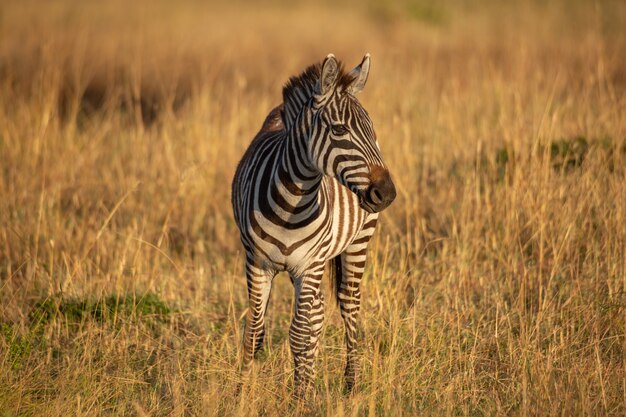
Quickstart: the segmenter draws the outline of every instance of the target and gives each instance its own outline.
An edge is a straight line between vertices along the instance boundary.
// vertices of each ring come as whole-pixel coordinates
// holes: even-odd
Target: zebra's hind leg
[[[362,340],[362,332],[359,320],[361,298],[360,285],[364,270],[365,262],[365,247],[361,248],[348,248],[344,253],[333,260],[336,274],[337,296],[342,317],[344,321],[345,329],[345,337],[347,349],[347,361],[345,371],[345,382],[347,391],[351,392],[354,388],[360,373],[360,359],[359,346]]]
[[[289,333],[289,339],[295,365],[294,378],[294,397],[299,398],[304,398],[311,387],[315,377],[315,361],[318,351],[318,343],[324,320],[324,300],[321,291],[321,282],[324,269],[324,263],[320,263],[314,271],[309,271],[302,277],[292,276],[296,294],[295,311]]]
[[[265,331],[265,324],[264,320],[270,294],[272,281],[274,274],[258,267],[253,262],[247,261],[246,266],[247,284],[249,300],[249,305],[244,334],[243,347],[242,370],[248,371],[256,354],[261,347],[263,342]]]

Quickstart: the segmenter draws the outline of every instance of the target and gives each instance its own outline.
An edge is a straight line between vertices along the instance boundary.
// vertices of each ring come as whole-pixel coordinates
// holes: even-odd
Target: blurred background
[[[50,94],[57,94],[59,115],[72,119],[100,110],[139,110],[144,123],[148,125],[164,113],[176,112],[203,92],[220,88],[258,100],[254,93],[280,101],[280,87],[287,78],[332,51],[351,65],[368,51],[374,56],[379,88],[393,86],[406,93],[406,83],[415,84],[423,94],[434,93],[455,84],[462,88],[490,79],[495,75],[543,77],[549,84],[559,72],[561,78],[593,67],[619,88],[625,82],[619,66],[622,60],[624,8],[620,1],[527,2],[402,0],[394,2],[363,1],[307,2],[181,1],[94,2],[70,1],[43,2],[27,1],[4,3],[2,10],[2,79],[8,91],[21,98]]]

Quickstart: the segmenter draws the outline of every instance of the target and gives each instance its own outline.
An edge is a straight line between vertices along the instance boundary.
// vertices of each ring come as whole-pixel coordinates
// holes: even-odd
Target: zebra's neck
[[[286,137],[279,143],[278,158],[273,176],[272,186],[268,190],[278,212],[282,213],[281,217],[289,218],[290,222],[302,226],[310,223],[320,214],[324,205],[321,191],[323,175],[309,159],[308,144],[308,129],[310,122],[308,112],[301,112],[296,119],[294,126],[285,132]]]
[[[308,158],[307,139],[306,135],[307,129],[303,125],[308,124],[298,116],[298,123],[286,133],[287,137],[281,143],[280,159],[274,179],[274,188],[272,192],[274,199],[282,198],[287,205],[286,209],[292,209],[292,214],[311,214],[319,210],[320,201],[319,194],[323,176]]]

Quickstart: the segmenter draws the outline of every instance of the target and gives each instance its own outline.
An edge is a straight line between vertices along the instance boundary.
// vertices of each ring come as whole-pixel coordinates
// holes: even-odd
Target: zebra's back
[[[255,156],[258,152],[262,152],[262,148],[267,147],[275,147],[275,142],[284,139],[285,128],[281,116],[283,105],[281,104],[273,109],[266,118],[261,128],[248,147],[238,164],[231,188],[232,193],[231,198],[235,220],[241,228],[241,222],[240,224],[242,203],[241,199],[243,191],[250,186],[249,181],[255,165]]]

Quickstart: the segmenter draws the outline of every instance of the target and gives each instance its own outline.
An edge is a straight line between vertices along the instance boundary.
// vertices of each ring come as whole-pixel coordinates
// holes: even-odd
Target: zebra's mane
[[[288,131],[302,107],[315,93],[321,74],[322,62],[308,66],[302,73],[297,76],[292,76],[283,88],[283,102],[284,106],[283,115],[283,121]],[[343,88],[348,86],[356,79],[356,74],[344,72],[343,62],[338,61],[338,69],[339,73],[335,88]]]

